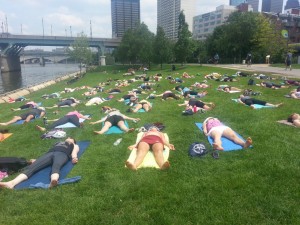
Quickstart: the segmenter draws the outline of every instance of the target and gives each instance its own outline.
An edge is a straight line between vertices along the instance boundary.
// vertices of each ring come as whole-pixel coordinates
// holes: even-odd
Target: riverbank
[[[8,102],[9,98],[11,98],[15,99],[22,96],[25,96],[31,93],[49,86],[70,78],[73,78],[79,75],[80,73],[80,71],[79,71],[77,72],[76,72],[59,77],[53,80],[43,82],[36,85],[34,85],[24,88],[19,89],[9,92],[5,93],[0,95],[0,104],[3,103]],[[81,72],[85,73],[85,71],[83,71]]]

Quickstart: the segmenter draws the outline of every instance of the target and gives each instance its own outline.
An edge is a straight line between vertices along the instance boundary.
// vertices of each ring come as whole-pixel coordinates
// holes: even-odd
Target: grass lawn
[[[284,64],[271,64],[271,66],[275,67],[279,67],[284,68],[287,66]],[[300,64],[292,64],[292,69],[300,69]]]
[[[69,225],[128,224],[176,224],[180,225],[197,224],[203,225],[262,224],[300,224],[299,200],[300,196],[299,187],[300,173],[299,160],[300,156],[299,145],[300,129],[276,123],[277,120],[286,119],[289,114],[299,111],[299,101],[283,97],[293,88],[274,90],[251,85],[252,90],[264,92],[258,98],[273,103],[284,102],[281,108],[254,110],[230,100],[240,95],[217,92],[216,87],[223,82],[207,81],[213,86],[208,89],[209,94],[201,100],[216,103],[216,108],[210,112],[188,116],[181,115],[183,108],[176,105],[184,100],[168,100],[164,102],[159,98],[153,99],[153,110],[148,113],[131,114],[124,112],[129,108],[116,100],[123,96],[125,91],[137,86],[140,82],[134,82],[131,86],[123,88],[124,92],[102,105],[85,107],[82,103],[75,108],[85,114],[91,114],[93,122],[104,116],[99,107],[105,105],[116,107],[128,116],[142,118],[138,123],[129,122],[129,126],[137,128],[148,122],[164,122],[171,143],[177,148],[170,153],[171,168],[167,171],[160,171],[156,169],[139,169],[136,173],[124,168],[124,164],[130,153],[127,147],[135,143],[136,133],[107,135],[94,135],[93,130],[100,130],[100,125],[91,125],[86,122],[84,128],[66,129],[68,135],[74,136],[78,140],[91,140],[90,145],[71,172],[68,177],[82,175],[82,180],[78,183],[61,186],[50,190],[0,190],[0,225],[40,225],[63,224]],[[250,136],[253,140],[253,148],[239,151],[221,152],[219,160],[213,159],[209,154],[202,158],[189,158],[188,149],[190,144],[196,141],[204,142],[209,146],[205,136],[196,127],[194,122],[203,122],[207,116],[217,117],[246,138]],[[42,120],[36,120],[26,125],[12,125],[8,127],[13,135],[0,144],[0,156],[13,156],[35,158],[45,153],[56,140],[40,140],[41,133],[35,129],[35,125],[42,125]],[[73,84],[67,86],[66,81],[33,93],[27,97],[38,102],[43,102],[43,106],[52,106],[58,99],[43,100],[40,96],[63,90],[66,87],[78,87],[84,85],[94,86],[108,78],[123,79],[124,68],[120,69],[107,68],[107,73],[99,71],[91,72]],[[233,74],[237,71],[225,69],[196,66],[178,67],[177,75],[169,70],[170,66],[166,64],[164,71],[155,66],[148,74],[162,73],[165,78],[168,74],[178,78],[185,71],[191,74],[202,74],[191,79],[185,79],[184,85],[188,86],[196,81],[204,81],[203,75],[213,72]],[[22,103],[0,105],[0,122],[4,122],[21,112],[12,112],[10,108],[22,105]],[[49,109],[46,114],[49,120],[65,115],[71,109],[61,108],[58,115],[52,113],[57,109]],[[154,86],[158,94],[175,86],[163,78],[159,87]],[[86,89],[61,95],[64,97],[76,97],[85,101],[82,94]],[[229,83],[240,88],[248,88],[247,83],[249,78],[239,78],[239,82]],[[113,142],[122,136],[123,140],[118,146],[113,146]],[[114,82],[105,88],[114,88]],[[108,97],[107,93],[99,93],[103,97]],[[147,96],[142,94],[141,99]],[[10,176],[7,181],[15,176]]]

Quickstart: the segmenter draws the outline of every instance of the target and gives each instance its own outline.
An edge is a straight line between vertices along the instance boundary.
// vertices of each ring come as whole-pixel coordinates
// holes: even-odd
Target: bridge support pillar
[[[17,55],[13,56],[5,56],[1,55],[0,58],[0,67],[2,72],[14,72],[21,71],[20,58],[21,57]]]
[[[106,59],[105,61],[106,56],[100,56],[100,65],[102,66],[106,66]]]

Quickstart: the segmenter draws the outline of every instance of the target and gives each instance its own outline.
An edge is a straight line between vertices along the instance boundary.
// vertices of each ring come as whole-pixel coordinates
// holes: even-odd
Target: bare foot
[[[246,142],[245,142],[243,147],[246,148],[247,148],[252,145],[252,141],[253,142],[251,138],[249,136],[246,140]]]
[[[214,150],[218,150],[223,151],[224,149],[224,148],[214,143],[213,144],[213,148]]]
[[[57,186],[58,185],[58,181],[56,180],[51,180],[50,185],[49,183],[49,188],[52,188]]]
[[[251,109],[255,109],[255,106],[253,105],[250,106]]]
[[[46,131],[46,129],[38,125],[36,125],[36,129],[40,131]]]
[[[130,169],[131,170],[136,171],[137,169],[131,162],[127,161],[126,160],[126,164],[125,162],[126,167]]]
[[[13,188],[13,187],[10,182],[0,182],[0,188],[14,189]]]
[[[275,106],[278,107],[279,107],[283,105],[283,103],[280,103]]]
[[[8,125],[5,123],[0,123],[0,125],[4,126]]]
[[[169,161],[166,161],[161,167],[160,169],[162,170],[166,170],[170,168],[170,164]]]
[[[127,133],[130,133],[134,131],[134,128],[129,128],[131,129],[128,129]]]
[[[93,131],[95,135],[96,134],[102,134],[98,131]]]

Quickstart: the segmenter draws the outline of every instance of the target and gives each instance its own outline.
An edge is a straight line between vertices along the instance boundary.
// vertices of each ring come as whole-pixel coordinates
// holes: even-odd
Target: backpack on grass
[[[208,153],[209,151],[206,147],[206,145],[202,142],[195,142],[193,143],[189,146],[189,148],[188,155],[192,157],[202,157]]]
[[[59,139],[57,138],[62,138],[66,137],[66,132],[61,129],[54,129],[52,130],[47,132],[40,137],[43,139],[49,139],[54,138]]]

